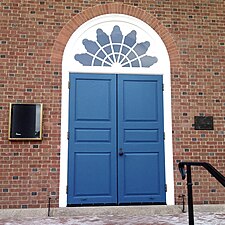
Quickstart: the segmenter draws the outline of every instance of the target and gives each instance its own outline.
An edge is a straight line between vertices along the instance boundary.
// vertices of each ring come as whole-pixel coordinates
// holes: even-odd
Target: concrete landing
[[[100,206],[98,207],[84,207],[62,208],[51,209],[51,216],[48,218],[48,209],[10,209],[0,210],[0,225],[39,225],[80,225],[111,225],[115,224],[122,225],[156,225],[160,224],[164,225],[175,224],[181,224],[183,225],[188,224],[188,213],[182,213],[182,206]],[[210,224],[217,225],[225,225],[225,205],[198,205],[194,207],[195,224],[210,225]]]

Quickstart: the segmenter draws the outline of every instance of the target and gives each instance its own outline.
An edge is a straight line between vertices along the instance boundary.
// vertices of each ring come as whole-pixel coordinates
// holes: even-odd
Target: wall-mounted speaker
[[[9,122],[9,140],[41,140],[42,138],[42,122],[43,108],[43,104],[39,103],[36,104],[32,103],[31,104],[27,103],[20,103],[22,104],[14,103],[10,103]]]

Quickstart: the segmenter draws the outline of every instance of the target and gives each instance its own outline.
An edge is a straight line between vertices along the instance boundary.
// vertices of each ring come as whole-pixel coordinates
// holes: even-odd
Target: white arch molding
[[[70,72],[81,73],[100,73],[108,74],[106,73],[127,74],[144,74],[148,75],[161,74],[163,75],[164,90],[164,118],[165,142],[165,162],[167,191],[166,200],[167,205],[174,205],[174,188],[173,165],[172,133],[171,101],[170,63],[169,56],[165,45],[159,35],[146,23],[134,17],[122,14],[106,14],[94,18],[86,22],[74,31],[66,45],[63,55],[62,66],[62,96],[61,127],[61,140],[60,177],[59,200],[59,207],[66,207],[67,203],[67,196],[66,192],[67,182],[67,178],[68,142],[67,137],[68,127],[69,91],[68,87],[69,75]],[[111,34],[112,30],[115,25],[119,25],[124,36],[134,30],[137,32],[137,43],[140,43],[144,41],[150,41],[150,46],[147,52],[148,55],[157,57],[158,61],[155,64],[148,68],[140,67],[132,67],[134,68],[115,66],[111,67],[89,66],[84,66],[74,59],[74,55],[77,54],[85,53],[86,49],[82,43],[83,39],[96,40],[96,30],[100,28],[109,35]]]

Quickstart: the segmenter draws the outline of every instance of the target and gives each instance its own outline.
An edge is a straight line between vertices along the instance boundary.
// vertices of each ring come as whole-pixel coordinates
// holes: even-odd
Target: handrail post
[[[188,207],[189,221],[189,225],[194,225],[194,218],[193,205],[193,201],[192,186],[193,185],[192,182],[191,167],[191,165],[187,164],[187,181],[188,197]]]
[[[50,213],[51,205],[51,197],[49,197],[48,201],[49,199],[48,206],[48,217],[50,217]]]

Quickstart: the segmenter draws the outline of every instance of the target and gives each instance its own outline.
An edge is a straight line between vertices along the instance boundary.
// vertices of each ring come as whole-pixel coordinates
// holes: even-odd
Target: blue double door
[[[145,75],[87,74],[70,74],[69,117],[69,134],[68,175],[68,205],[101,204],[156,203],[164,204],[166,202],[165,191],[165,175],[163,113],[162,76],[158,75],[150,76]]]

